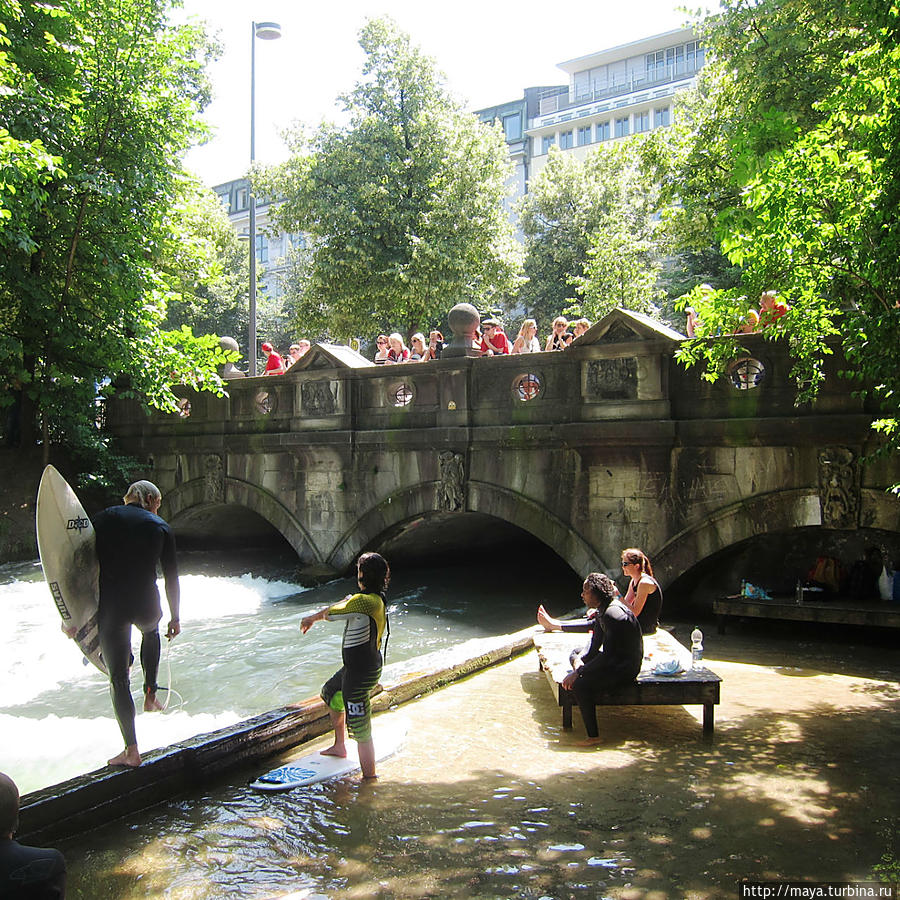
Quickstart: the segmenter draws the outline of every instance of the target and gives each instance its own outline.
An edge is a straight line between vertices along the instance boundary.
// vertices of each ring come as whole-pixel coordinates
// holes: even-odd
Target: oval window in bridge
[[[728,367],[727,372],[731,385],[738,390],[750,390],[758,387],[764,380],[766,376],[766,369],[762,362],[752,357],[743,357],[733,361]]]
[[[541,392],[543,386],[538,376],[532,373],[525,373],[517,376],[513,381],[512,388],[513,395],[516,400],[523,402],[527,402],[536,398]]]

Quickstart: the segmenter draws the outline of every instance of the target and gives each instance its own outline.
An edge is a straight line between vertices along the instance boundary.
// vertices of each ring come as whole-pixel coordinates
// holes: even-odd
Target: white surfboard
[[[72,488],[51,464],[43,472],[37,496],[36,527],[38,548],[45,577],[66,629],[75,628],[74,640],[86,658],[106,675],[107,671],[101,659],[97,621],[99,594],[99,566],[96,553],[94,528]]]
[[[348,743],[348,757],[342,758],[321,755],[318,751],[310,753],[268,772],[251,782],[250,787],[264,791],[283,791],[341,777],[352,773],[360,769],[356,742],[351,740]],[[376,754],[376,761],[381,761],[397,752],[405,740],[407,729],[405,723],[398,723],[390,727],[373,727],[373,738]]]

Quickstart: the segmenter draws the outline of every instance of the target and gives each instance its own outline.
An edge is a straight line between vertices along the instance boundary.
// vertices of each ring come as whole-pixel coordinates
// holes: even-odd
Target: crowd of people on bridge
[[[739,334],[750,334],[776,325],[781,318],[785,316],[790,309],[790,305],[779,297],[776,291],[770,290],[761,293],[758,310],[751,305],[740,319],[734,333]],[[697,310],[693,307],[687,307],[685,311],[686,319],[686,334],[690,338],[708,336],[703,334],[703,327]],[[711,293],[714,289],[709,285],[704,284],[699,287],[706,293]]]
[[[515,338],[510,340],[501,321],[497,318],[490,316],[482,320],[475,333],[473,348],[480,351],[483,356],[508,355],[539,352],[543,349],[538,338],[538,326],[535,318],[525,318]],[[377,335],[374,363],[378,365],[387,365],[427,361],[440,358],[445,347],[444,337],[439,330],[431,330],[427,342],[422,332],[417,332],[410,337],[408,346],[399,332]],[[548,352],[565,350],[592,326],[586,318],[581,318],[572,323],[572,332],[567,318],[560,316],[554,320],[551,332],[544,343],[543,350]]]

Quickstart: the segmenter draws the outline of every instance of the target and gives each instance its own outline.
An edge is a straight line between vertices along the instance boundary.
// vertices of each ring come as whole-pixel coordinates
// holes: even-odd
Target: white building
[[[264,198],[257,197],[256,218],[256,253],[261,289],[275,300],[280,294],[279,276],[285,271],[287,255],[291,249],[300,246],[301,238],[273,228],[270,213],[271,203]],[[249,182],[247,178],[240,178],[213,187],[227,213],[232,225],[239,237],[249,241]]]
[[[479,119],[502,122],[516,171],[511,182],[512,204],[528,190],[528,182],[545,166],[551,146],[583,158],[597,144],[671,125],[675,94],[691,86],[705,61],[704,51],[693,28],[682,28],[560,63],[558,67],[569,75],[569,84],[545,88],[528,88],[520,100],[477,111]],[[517,132],[516,111],[525,118],[524,130]]]

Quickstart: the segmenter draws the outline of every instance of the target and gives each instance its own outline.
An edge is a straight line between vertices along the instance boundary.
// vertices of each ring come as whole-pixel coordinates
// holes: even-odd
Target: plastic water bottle
[[[698,668],[702,667],[703,651],[703,634],[699,627],[695,627],[691,634],[691,644],[692,668]]]

